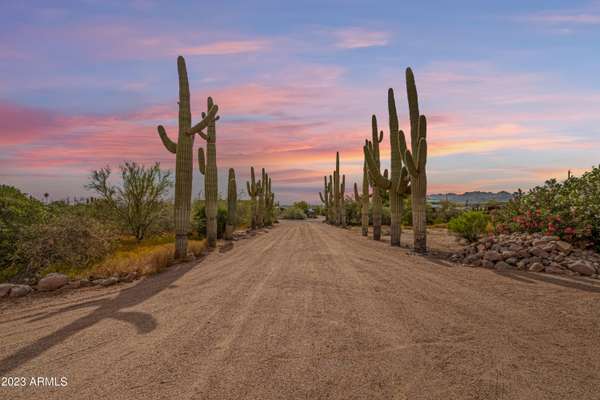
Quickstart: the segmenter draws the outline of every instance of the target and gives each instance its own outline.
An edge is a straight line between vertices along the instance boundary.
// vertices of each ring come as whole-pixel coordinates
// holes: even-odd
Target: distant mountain
[[[484,203],[492,201],[501,202],[508,202],[512,198],[512,194],[505,191],[501,191],[496,193],[492,192],[471,191],[473,192],[466,192],[462,194],[451,193],[441,194],[433,194],[427,196],[428,200],[435,202],[447,200],[454,203],[463,203],[475,204]]]

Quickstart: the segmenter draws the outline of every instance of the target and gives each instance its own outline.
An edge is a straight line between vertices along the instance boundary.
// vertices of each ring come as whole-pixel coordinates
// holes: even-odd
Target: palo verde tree
[[[159,163],[147,168],[134,162],[126,162],[120,166],[122,182],[122,187],[114,185],[109,182],[111,171],[109,166],[93,172],[86,187],[98,193],[113,212],[125,226],[128,231],[139,241],[143,239],[148,231],[159,218],[163,207],[164,198],[172,184],[170,172],[161,170]]]
[[[190,100],[190,92],[185,60],[180,55],[177,60],[179,80],[179,101],[178,138],[177,142],[172,141],[168,136],[165,129],[162,125],[158,125],[158,133],[163,144],[168,151],[176,155],[174,221],[176,234],[175,253],[175,258],[184,258],[187,254],[187,245],[190,223],[193,165],[193,147],[194,137],[187,134],[192,122]],[[218,108],[215,104],[208,112],[199,125],[203,130],[217,113]]]

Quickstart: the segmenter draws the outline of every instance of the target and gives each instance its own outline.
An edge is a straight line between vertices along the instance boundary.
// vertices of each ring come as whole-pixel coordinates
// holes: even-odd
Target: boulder
[[[493,262],[485,259],[481,261],[481,266],[485,268],[491,269],[495,266]]]
[[[512,267],[511,265],[503,261],[500,261],[496,263],[494,267],[497,270],[504,270],[511,269]]]
[[[544,271],[548,273],[559,274],[566,274],[566,270],[563,269],[552,265],[550,265],[545,267]]]
[[[10,291],[9,296],[14,298],[18,297],[22,297],[27,295],[32,292],[33,289],[28,285],[13,285]]]
[[[582,260],[578,260],[568,265],[568,268],[572,271],[574,271],[586,276],[591,276],[597,273],[596,272],[596,271],[592,264],[586,261]]]
[[[503,258],[503,256],[497,251],[491,250],[484,253],[484,259],[488,260],[493,262],[502,260]]]
[[[13,284],[3,283],[5,284],[0,284],[0,298],[8,296],[13,286],[16,286]]]
[[[557,249],[561,251],[563,253],[569,254],[572,250],[573,248],[571,244],[564,241],[557,241],[555,244]]]
[[[37,289],[41,291],[49,291],[56,290],[62,287],[67,284],[69,280],[67,276],[59,273],[50,273],[38,282]]]
[[[534,256],[542,258],[546,258],[549,256],[548,252],[541,247],[540,246],[536,246],[529,249],[530,254],[534,255]]]
[[[113,285],[117,283],[118,283],[118,278],[114,277],[109,277],[111,278],[101,279],[99,280],[98,284],[105,287]]]
[[[539,272],[544,271],[545,267],[542,263],[538,262],[537,262],[530,265],[528,270],[532,272]]]

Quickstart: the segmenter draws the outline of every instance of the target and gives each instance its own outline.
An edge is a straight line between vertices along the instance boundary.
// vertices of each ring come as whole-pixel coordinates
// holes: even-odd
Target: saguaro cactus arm
[[[162,125],[158,125],[158,133],[163,144],[168,151],[174,154],[176,154],[177,146],[176,142],[173,142],[168,136],[165,129]]]
[[[418,142],[417,147],[416,160],[410,150],[407,149],[404,132],[400,130],[399,141],[399,150],[404,162],[406,165],[411,176],[417,176],[425,167],[427,159],[427,139],[426,141],[427,124],[426,117],[422,114],[419,118],[418,135]]]
[[[367,140],[365,146],[363,147],[364,153],[368,168],[370,176],[376,186],[382,189],[390,189],[391,185],[391,180],[387,179],[387,177],[381,175],[381,174],[372,153],[372,145]]]
[[[198,159],[199,169],[202,175],[205,175],[206,167],[205,159],[204,150],[201,146],[199,149],[198,147]]]
[[[198,133],[203,139],[207,140],[207,136],[202,131],[208,127],[208,126],[213,120],[216,121],[220,118],[216,115],[218,111],[218,105],[212,103],[212,98],[209,97],[209,102],[211,105],[209,108],[208,113],[202,113],[202,120],[197,124],[190,128],[185,134],[192,135]]]

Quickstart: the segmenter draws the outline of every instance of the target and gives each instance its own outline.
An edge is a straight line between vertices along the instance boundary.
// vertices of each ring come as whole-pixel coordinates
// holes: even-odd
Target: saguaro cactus
[[[369,186],[366,159],[364,160],[363,169],[362,194],[363,195],[359,195],[358,188],[356,183],[354,183],[354,193],[356,202],[361,202],[361,232],[363,236],[368,236],[369,216]]]
[[[256,230],[257,224],[258,198],[260,182],[256,183],[255,176],[254,167],[251,167],[251,182],[246,181],[247,187],[247,191],[249,196],[251,200],[251,228]]]
[[[329,211],[330,207],[329,200],[329,195],[330,187],[327,182],[327,178],[328,177],[324,176],[324,188],[323,192],[319,192],[319,196],[324,205],[325,221],[325,222],[329,222]]]
[[[266,188],[265,197],[265,226],[272,226],[274,218],[274,194],[271,186],[272,182],[270,177],[266,173],[266,183],[265,190]]]
[[[373,189],[372,202],[373,234],[373,239],[379,241],[381,238],[382,210],[383,207],[382,202],[382,197],[385,193],[385,189],[378,187],[372,178],[370,173],[368,173],[370,184]],[[378,131],[377,119],[375,115],[372,115],[372,141],[370,142],[372,147],[372,154],[376,169],[381,174],[379,143],[381,143],[383,139],[383,131]],[[365,162],[367,161],[365,157]]]
[[[369,168],[369,172],[376,186],[390,191],[390,202],[391,222],[390,226],[391,242],[391,246],[399,246],[401,235],[401,219],[403,208],[403,201],[408,191],[408,171],[402,165],[398,143],[399,139],[398,120],[393,90],[391,87],[388,91],[388,106],[390,135],[391,157],[391,176],[389,180],[377,170],[377,166],[373,157],[373,144],[366,141],[364,148],[365,157]]]
[[[427,126],[426,117],[419,114],[418,97],[417,90],[413,73],[411,69],[407,67],[406,72],[406,81],[410,120],[411,144],[411,151],[407,149],[404,133],[400,131],[399,142],[399,151],[407,168],[410,175],[411,189],[412,223],[414,235],[414,249],[416,252],[423,253],[427,251],[426,208],[427,176],[426,176],[427,142],[426,138],[427,132]]]
[[[227,199],[228,209],[226,226],[225,233],[225,240],[233,240],[233,233],[237,224],[237,187],[236,183],[235,172],[233,168],[230,168],[228,175],[228,194]]]
[[[172,141],[168,136],[163,125],[158,126],[158,133],[163,144],[168,151],[176,155],[175,201],[174,210],[174,221],[176,234],[175,247],[175,259],[187,257],[187,245],[190,223],[193,168],[193,147],[194,137],[186,134],[191,127],[191,113],[189,85],[185,61],[180,55],[177,60],[179,83],[179,100],[178,137],[177,142]],[[219,106],[213,105],[198,125],[203,130],[217,113]]]
[[[207,113],[202,113],[203,119],[200,123],[194,126],[187,131],[188,135],[192,135],[197,134],[206,141],[206,158],[203,147],[198,148],[198,156],[199,170],[204,177],[205,195],[205,209],[207,221],[207,243],[209,247],[216,247],[217,233],[217,212],[218,190],[216,155],[216,122],[219,118],[214,111],[211,115],[211,111],[215,106],[211,97],[207,98]],[[202,132],[206,127],[207,133]]]
[[[341,219],[342,213],[340,201],[341,200],[340,195],[340,188],[341,190],[340,183],[341,183],[340,178],[340,171],[339,152],[336,152],[336,167],[333,174],[334,186],[333,194],[334,198],[335,225],[341,225]]]
[[[266,184],[267,178],[266,173],[264,168],[262,168],[261,179],[257,187],[259,188],[258,195],[257,220],[257,225],[260,229],[264,226],[265,208],[265,204]]]
[[[329,189],[328,193],[329,199],[329,223],[333,225],[335,225],[335,221],[337,213],[336,208],[335,210],[334,191],[333,187],[334,185],[332,175],[329,175]]]
[[[340,219],[341,225],[344,229],[346,226],[346,220],[345,199],[345,175],[342,175],[340,190]]]

